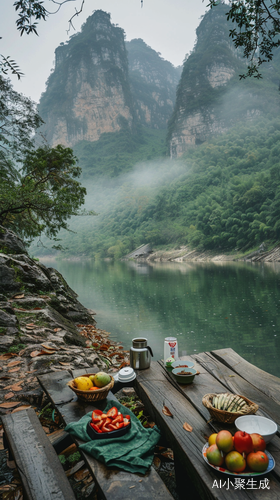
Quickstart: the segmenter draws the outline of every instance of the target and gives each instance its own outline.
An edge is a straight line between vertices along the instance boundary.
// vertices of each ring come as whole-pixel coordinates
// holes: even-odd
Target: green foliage
[[[82,178],[86,181],[98,176],[116,177],[125,172],[130,171],[137,162],[148,160],[163,156],[165,147],[165,131],[147,130],[138,126],[133,134],[128,127],[124,127],[120,132],[102,134],[99,140],[95,142],[82,141],[74,147],[74,151],[82,168]]]
[[[1,177],[0,192],[0,224],[13,230],[23,238],[31,239],[44,233],[50,238],[54,239],[61,228],[68,229],[67,221],[71,215],[80,215],[78,210],[83,203],[86,191],[77,180],[81,173],[72,150],[59,145],[54,148],[46,147],[34,148],[34,134],[42,121],[37,113],[33,102],[13,90],[9,81],[0,76],[0,173]]]
[[[11,346],[8,350],[9,353],[17,353],[19,352],[27,346],[24,344],[18,344],[14,346]]]
[[[24,238],[34,238],[44,232],[48,238],[54,238],[61,228],[67,229],[67,220],[71,215],[78,214],[79,207],[83,204],[86,191],[76,179],[80,174],[81,170],[76,164],[76,160],[71,149],[59,145],[55,148],[43,147],[37,149],[26,154],[21,171],[17,173],[19,178],[15,182],[10,178],[4,178],[0,188],[0,224],[11,229]]]
[[[260,79],[259,67],[264,62],[271,61],[273,57],[273,52],[280,44],[280,21],[279,17],[280,11],[280,6],[279,1],[268,2],[265,0],[233,0],[227,8],[226,12],[227,20],[234,22],[234,27],[230,31],[230,35],[236,48],[241,47],[243,51],[243,55],[249,62],[247,70],[247,74],[243,74],[242,79],[249,75]],[[218,0],[209,0],[210,8],[220,6]]]

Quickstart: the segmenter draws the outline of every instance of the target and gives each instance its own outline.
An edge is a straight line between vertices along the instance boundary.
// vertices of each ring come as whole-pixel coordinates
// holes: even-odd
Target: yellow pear
[[[74,379],[74,382],[78,390],[90,390],[90,389],[93,385],[93,384],[89,377],[82,376]]]

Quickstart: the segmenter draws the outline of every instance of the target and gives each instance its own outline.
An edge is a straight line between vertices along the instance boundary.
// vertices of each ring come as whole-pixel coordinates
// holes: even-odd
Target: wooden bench
[[[75,496],[58,457],[53,447],[45,433],[39,420],[34,410],[31,408],[14,413],[8,414],[2,417],[5,440],[17,466],[23,484],[24,498],[30,500],[75,500]]]
[[[97,493],[100,498],[111,500],[131,500],[132,496],[135,500],[174,500],[173,497],[158,474],[152,466],[146,474],[135,474],[123,471],[112,467],[108,467],[81,450],[79,450],[95,480],[97,487]],[[70,375],[69,371],[53,372],[39,376],[38,379],[43,389],[54,406],[59,413],[65,425],[71,422],[77,421],[84,415],[95,408],[94,406],[79,402],[76,396],[66,384],[69,380],[85,373],[93,373],[92,368],[88,369],[76,370]],[[103,410],[107,404],[107,400],[116,400],[114,394],[110,392],[106,400],[102,401],[95,405]],[[73,437],[74,442],[78,445],[83,442]]]

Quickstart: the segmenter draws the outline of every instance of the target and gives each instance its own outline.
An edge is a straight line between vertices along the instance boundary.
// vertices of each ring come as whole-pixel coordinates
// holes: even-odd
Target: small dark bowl
[[[110,438],[119,437],[127,433],[128,431],[131,427],[131,422],[125,427],[120,428],[122,429],[113,430],[109,432],[101,433],[99,433],[93,429],[90,425],[90,420],[87,425],[87,432],[88,436],[92,439],[106,439]]]
[[[176,380],[179,384],[190,384],[192,383],[197,372],[195,369],[191,368],[184,368],[186,369],[178,368],[174,368],[172,371],[172,373]],[[181,374],[177,373],[182,371],[184,370],[191,373],[190,375],[179,375]]]

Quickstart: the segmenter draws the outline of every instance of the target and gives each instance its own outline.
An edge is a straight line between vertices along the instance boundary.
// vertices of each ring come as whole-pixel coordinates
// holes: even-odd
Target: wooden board
[[[96,482],[102,493],[102,497],[111,500],[131,500],[131,498],[138,500],[174,500],[172,496],[159,476],[152,467],[146,475],[128,473],[115,468],[109,468],[86,453],[81,450],[79,450],[86,462],[89,469],[93,475]],[[71,422],[77,421],[87,413],[95,408],[104,409],[109,400],[117,400],[113,394],[109,393],[107,399],[101,401],[89,406],[87,403],[81,403],[77,400],[62,404],[56,404],[56,408],[60,415],[66,425]],[[57,394],[57,384],[52,384],[53,377],[49,378],[48,374],[37,377],[43,389],[49,398],[53,403],[58,399]],[[78,446],[83,442],[73,437],[73,440]]]
[[[51,394],[51,399],[54,405],[58,405],[64,403],[69,402],[77,398],[75,393],[67,386],[67,382],[73,378],[71,374],[66,370],[60,370],[62,371],[51,372],[37,377],[38,380],[43,389],[44,390]]]
[[[36,415],[33,409],[31,408],[20,412],[11,413],[2,417],[5,435],[7,439],[9,447],[14,457],[22,481],[25,494],[28,499],[33,500],[75,500],[75,496],[61,464]]]
[[[237,354],[233,349],[221,349],[210,352],[215,358],[219,360],[224,364],[228,366],[237,373],[266,395],[275,400],[280,405],[280,402],[279,378],[272,375],[256,367]]]
[[[280,499],[280,484],[272,473],[268,474],[271,488],[265,492],[261,490],[249,490],[239,491],[232,489],[213,488],[213,481],[223,479],[223,475],[217,473],[204,462],[202,455],[202,448],[206,441],[207,436],[211,435],[212,429],[186,396],[182,394],[167,380],[165,371],[157,362],[152,362],[149,369],[138,371],[136,382],[136,390],[144,405],[164,434],[175,454],[176,459],[181,465],[181,471],[184,471],[184,480],[187,487],[188,495],[193,499],[195,494],[200,500],[209,499],[265,499]],[[195,388],[197,381],[193,387],[189,386],[188,390],[192,391],[193,397],[198,399],[203,389]],[[163,403],[167,406],[173,414],[173,418],[165,416],[162,412]],[[193,432],[187,432],[182,428],[185,421],[193,427]]]

